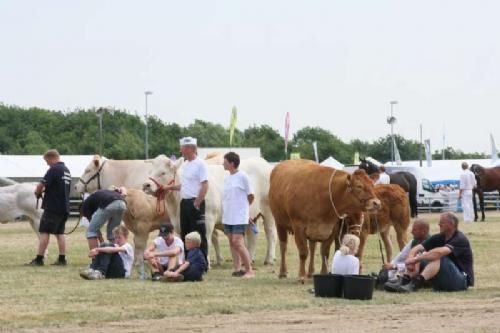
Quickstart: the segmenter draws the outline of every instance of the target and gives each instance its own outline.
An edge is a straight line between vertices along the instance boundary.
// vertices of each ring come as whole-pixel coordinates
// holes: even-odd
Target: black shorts
[[[40,221],[39,232],[41,233],[56,234],[54,235],[64,234],[65,224],[68,218],[68,214],[64,213],[53,213],[45,210]]]

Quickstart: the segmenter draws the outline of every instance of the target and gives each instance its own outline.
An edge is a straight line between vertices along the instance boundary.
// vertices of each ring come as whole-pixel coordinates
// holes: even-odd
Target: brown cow
[[[303,284],[305,277],[305,264],[308,254],[307,240],[322,242],[321,248],[322,266],[321,273],[327,273],[326,261],[329,255],[330,247],[334,237],[333,229],[338,220],[345,215],[358,214],[363,211],[377,209],[380,205],[380,201],[376,198],[373,190],[374,185],[363,170],[357,170],[352,176],[346,172],[322,166],[312,161],[302,160],[288,160],[278,164],[272,171],[269,195],[271,209],[275,218],[280,244],[281,259],[280,272],[280,277],[287,277],[286,253],[288,232],[294,232],[300,260],[299,279]]]
[[[376,196],[381,202],[381,209],[375,214],[366,213],[360,238],[360,244],[357,256],[362,260],[365,242],[369,234],[376,234],[378,230],[384,243],[387,257],[385,262],[390,262],[392,255],[392,243],[389,235],[391,224],[396,232],[398,244],[401,251],[407,242],[407,232],[410,222],[410,207],[407,193],[398,185],[392,184],[381,185],[375,185],[374,191]]]
[[[123,220],[126,226],[134,235],[134,243],[135,247],[134,260],[135,265],[142,261],[144,251],[146,247],[148,238],[150,232],[159,229],[159,224],[170,222],[170,219],[164,206],[157,208],[157,199],[154,197],[145,193],[141,190],[135,189],[127,189],[127,195],[126,200],[127,204],[127,208],[124,214]],[[164,201],[159,203],[164,205]]]

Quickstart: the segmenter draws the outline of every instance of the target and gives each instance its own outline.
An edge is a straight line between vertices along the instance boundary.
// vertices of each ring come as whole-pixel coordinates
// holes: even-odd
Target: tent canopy
[[[344,164],[341,163],[331,156],[329,157],[320,163],[320,165],[342,170],[344,168]]]

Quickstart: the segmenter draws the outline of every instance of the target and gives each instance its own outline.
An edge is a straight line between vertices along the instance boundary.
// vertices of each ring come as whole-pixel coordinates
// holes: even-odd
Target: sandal
[[[235,277],[240,277],[244,275],[245,275],[246,272],[243,270],[238,271],[232,272],[232,276]]]

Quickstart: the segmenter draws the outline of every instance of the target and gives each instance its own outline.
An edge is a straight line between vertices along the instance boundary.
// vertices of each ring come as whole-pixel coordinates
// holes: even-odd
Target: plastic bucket
[[[372,299],[373,292],[374,288],[374,277],[367,275],[345,275],[343,283],[343,292],[344,298],[348,299],[359,300],[368,300]]]
[[[343,284],[344,276],[336,274],[315,274],[313,276],[315,296],[318,297],[342,297],[342,288]]]

